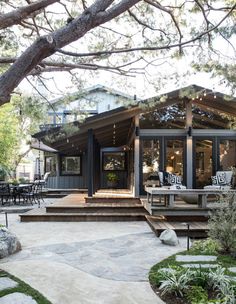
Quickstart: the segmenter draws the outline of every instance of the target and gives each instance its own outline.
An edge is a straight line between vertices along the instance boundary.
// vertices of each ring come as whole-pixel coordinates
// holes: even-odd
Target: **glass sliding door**
[[[159,172],[160,162],[160,143],[159,139],[144,139],[146,140],[142,140],[142,170],[143,184],[153,175],[157,175],[158,170]]]
[[[213,140],[209,139],[196,139],[195,141],[194,158],[193,158],[195,165],[195,172],[194,183],[196,188],[202,188],[206,185],[210,185],[211,183],[211,177],[213,174]]]
[[[165,170],[168,172],[179,175],[184,176],[184,167],[185,145],[185,141],[182,139],[166,139],[165,142]]]
[[[230,170],[232,166],[233,167],[236,167],[236,141],[234,140],[220,140],[220,144],[219,151],[220,152],[219,159],[220,163],[219,168],[219,170],[225,171],[226,170]]]

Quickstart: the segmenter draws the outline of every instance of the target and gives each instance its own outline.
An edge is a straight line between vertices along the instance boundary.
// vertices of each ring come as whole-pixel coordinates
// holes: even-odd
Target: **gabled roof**
[[[236,98],[232,98],[221,93],[212,91],[206,88],[194,85],[193,85],[167,93],[166,94],[157,96],[140,101],[137,106],[125,107],[121,107],[99,114],[89,117],[82,123],[77,122],[66,124],[67,127],[74,126],[79,128],[73,135],[69,135],[63,138],[59,138],[51,144],[45,140],[46,136],[59,134],[63,130],[61,126],[42,131],[34,135],[34,137],[45,141],[47,145],[49,145],[55,149],[60,150],[60,146],[66,149],[68,139],[73,148],[73,140],[78,146],[81,141],[81,146],[86,147],[87,133],[89,129],[93,129],[102,142],[100,143],[109,143],[112,139],[112,132],[113,124],[120,123],[120,131],[126,139],[127,135],[127,131],[131,126],[133,117],[138,114],[150,112],[182,102],[186,100],[186,101],[191,99],[196,106],[205,110],[210,110],[214,113],[223,113],[236,116]],[[162,103],[158,101],[165,95],[165,99]]]
[[[138,104],[147,112],[148,112],[154,109],[152,108],[159,109],[176,104],[177,101],[192,100],[193,103],[203,109],[210,109],[213,111],[225,113],[227,115],[236,115],[236,98],[222,93],[210,90],[210,89],[199,86],[193,84],[189,86],[185,87],[159,95],[149,98],[143,100]],[[166,99],[162,102],[157,102],[162,98]]]
[[[119,96],[128,100],[133,100],[137,97],[129,95],[120,91],[107,87],[103,85],[98,84],[84,89],[79,92],[75,92],[68,94],[71,98],[76,98],[73,100],[76,100],[80,98],[80,94],[82,99],[86,94],[93,92],[106,92],[115,96]],[[64,97],[61,97],[51,100],[51,103],[54,104],[64,99]]]

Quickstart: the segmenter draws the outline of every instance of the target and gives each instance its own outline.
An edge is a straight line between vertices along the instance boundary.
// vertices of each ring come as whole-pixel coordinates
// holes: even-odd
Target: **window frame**
[[[61,155],[60,158],[60,175],[63,176],[82,176],[82,155],[80,154],[78,155]],[[66,173],[63,173],[63,169],[62,167],[64,157],[65,159],[68,158],[79,158],[79,164],[80,168],[79,168],[80,170],[79,171],[81,172],[77,173],[70,173],[66,171],[64,172]]]

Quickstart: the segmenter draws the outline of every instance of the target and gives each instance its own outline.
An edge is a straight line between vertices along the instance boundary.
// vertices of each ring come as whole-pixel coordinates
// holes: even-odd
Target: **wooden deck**
[[[146,215],[147,222],[156,235],[159,236],[164,230],[169,229],[173,229],[179,237],[180,236],[190,236],[188,237],[198,238],[207,237],[208,227],[206,222],[200,221],[202,222],[194,221],[183,222],[175,221],[167,221],[159,217],[147,216]],[[189,231],[186,224],[189,223]]]
[[[68,222],[73,221],[110,221],[146,221],[157,236],[166,229],[174,229],[178,235],[188,235],[192,237],[206,237],[207,227],[208,211],[193,205],[189,205],[181,202],[174,207],[168,208],[160,206],[156,206],[156,211],[159,213],[155,216],[151,216],[148,211],[143,200],[131,197],[114,197],[116,196],[106,197],[99,196],[89,200],[85,194],[77,193],[73,193],[61,199],[56,199],[53,205],[48,206],[45,208],[35,209],[20,215],[22,222],[41,221],[64,221]],[[186,225],[182,225],[184,221],[190,223],[190,230],[188,233]]]
[[[139,199],[127,198],[121,198],[121,202],[117,199],[112,202],[110,198],[104,198],[100,200],[102,201],[88,202],[86,204],[85,196],[82,194],[71,194],[62,199],[56,200],[54,204],[43,209],[34,209],[27,213],[21,215],[21,221],[27,222],[34,221],[141,221],[139,220],[146,221],[145,217],[148,213],[147,211],[141,203]]]

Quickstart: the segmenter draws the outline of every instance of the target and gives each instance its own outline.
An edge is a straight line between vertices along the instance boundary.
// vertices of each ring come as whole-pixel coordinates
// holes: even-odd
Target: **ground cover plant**
[[[206,268],[202,267],[186,268],[183,267],[184,262],[176,262],[176,255],[174,255],[153,266],[149,274],[150,283],[156,293],[168,304],[208,304],[212,303],[219,304],[236,304],[236,281],[233,280],[236,276],[233,272],[229,271],[228,267],[236,267],[236,258],[228,253],[228,255],[224,254],[220,250],[219,243],[211,239],[196,242],[189,251],[182,252],[181,255],[217,255],[217,262],[201,262],[200,265],[209,264],[217,264],[217,267],[213,268]],[[199,262],[191,262],[191,264],[199,264]]]
[[[15,277],[4,271],[0,270],[0,278],[7,277],[17,282],[18,284],[18,286],[0,291],[0,298],[6,295],[16,292],[22,293],[30,296],[39,304],[53,304],[48,300],[41,294],[36,290],[31,287],[27,284]]]

